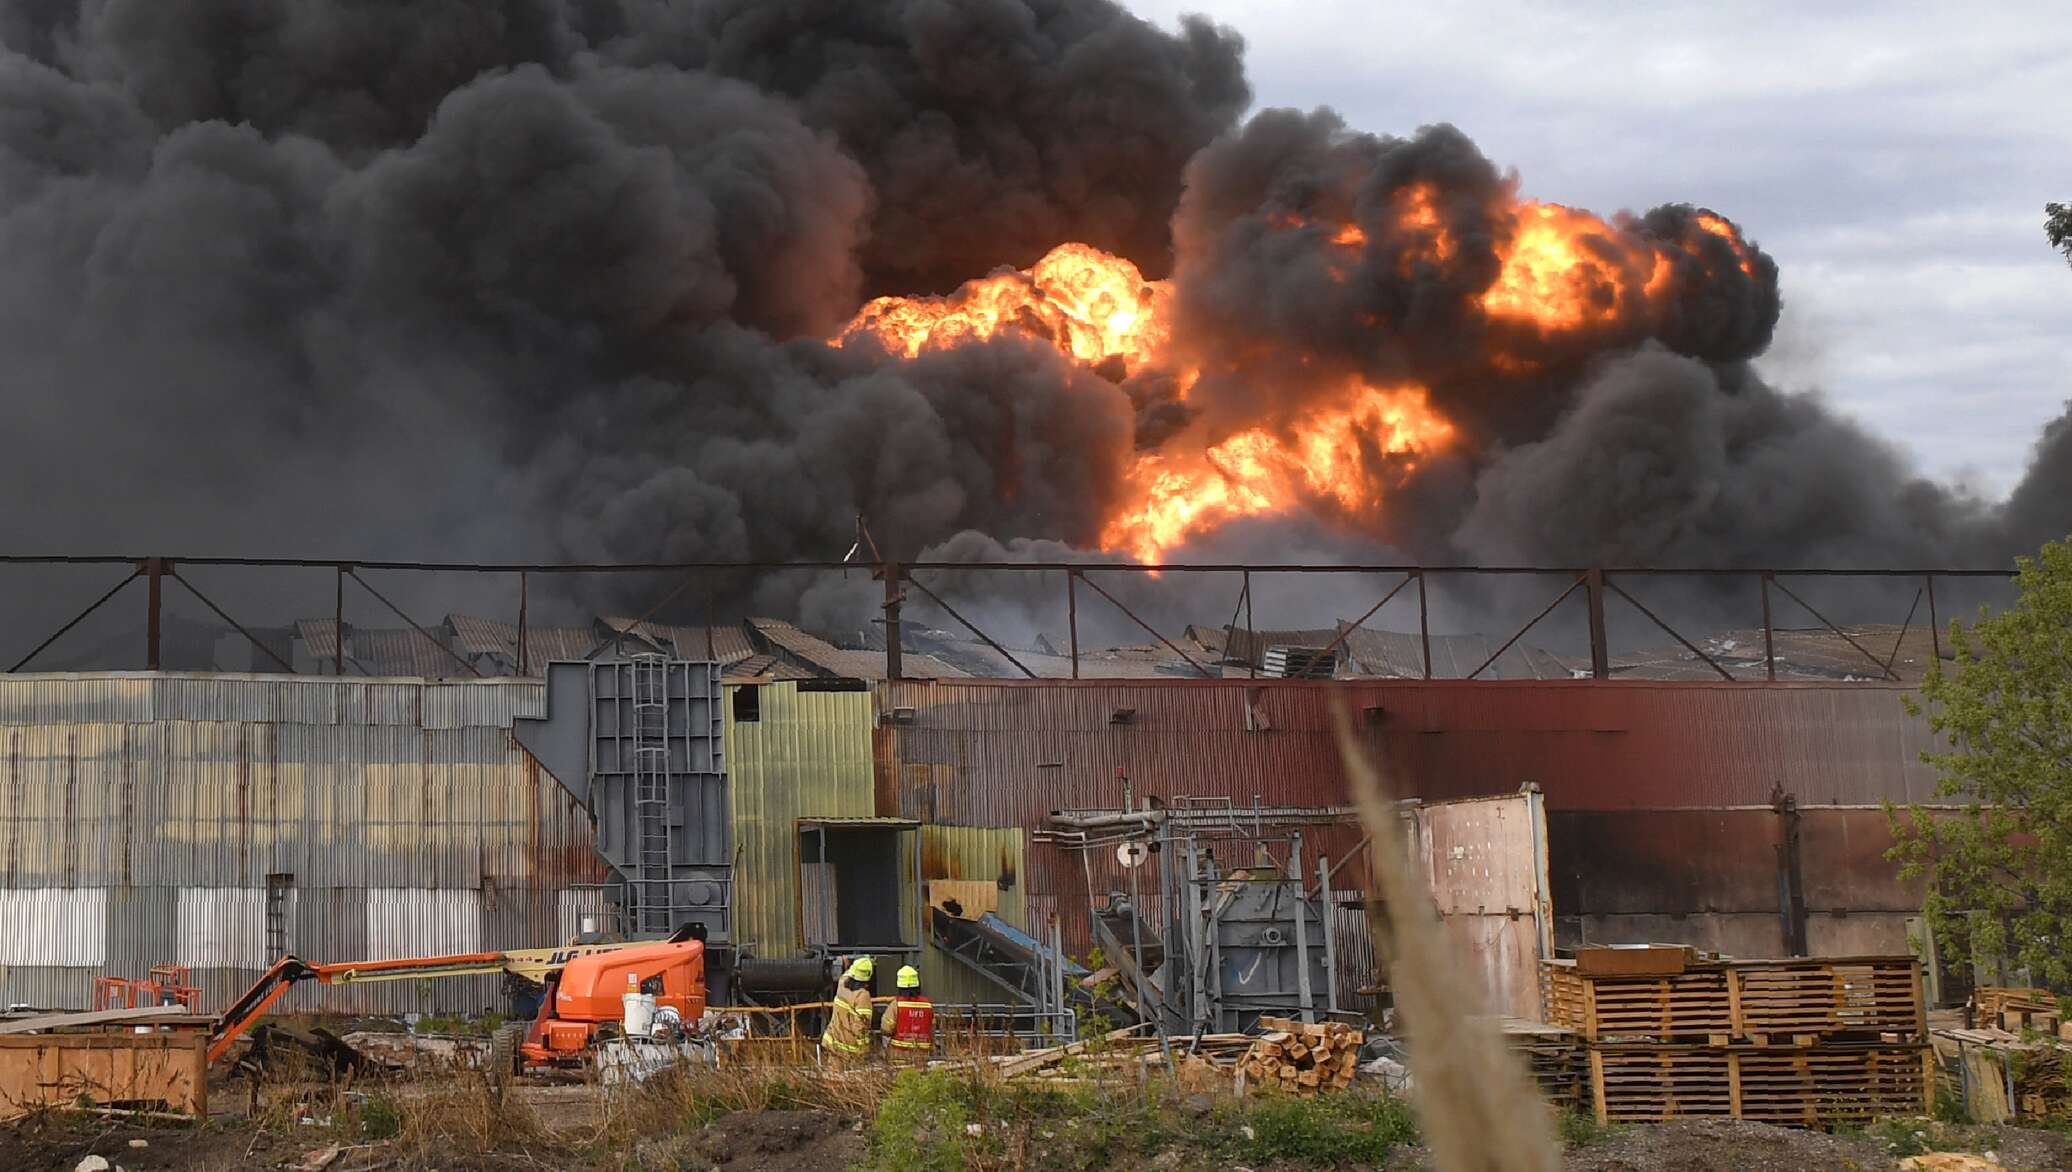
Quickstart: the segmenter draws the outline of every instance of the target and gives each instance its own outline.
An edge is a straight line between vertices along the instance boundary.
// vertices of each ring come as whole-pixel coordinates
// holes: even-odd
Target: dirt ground
[[[1815,1172],[1863,1172],[1894,1167],[1899,1159],[1879,1134],[1837,1135],[1728,1120],[1687,1120],[1648,1126],[1618,1129],[1598,1141],[1567,1151],[1563,1172]],[[1978,1129],[1965,1149],[1976,1152],[1995,1151],[2003,1166],[2013,1171],[2072,1169],[2072,1144],[2059,1135],[2033,1131]]]
[[[1868,1172],[1896,1167],[1893,1141],[1911,1137],[1903,1126],[1852,1134],[1831,1134],[1722,1120],[1691,1120],[1614,1128],[1566,1151],[1563,1172]],[[99,1121],[67,1116],[0,1126],[0,1168],[10,1172],[74,1172],[83,1156],[97,1154],[129,1172],[181,1169],[297,1169],[336,1143],[324,1137],[268,1132],[235,1117],[220,1117],[204,1128],[134,1121]],[[571,1169],[632,1167],[724,1170],[728,1172],[842,1172],[866,1158],[865,1138],[855,1123],[823,1110],[769,1110],[726,1115],[704,1129],[641,1144],[636,1154],[593,1165],[571,1164],[561,1157],[551,1166]],[[2010,1128],[1925,1129],[1915,1143],[1995,1154],[2009,1172],[2072,1170],[2072,1139],[2055,1133]],[[343,1146],[325,1167],[327,1172],[365,1172],[433,1167],[491,1170],[546,1167],[529,1154],[428,1160],[384,1142]],[[540,1114],[570,1127],[595,1122],[567,1088],[532,1088]],[[1420,1148],[1403,1148],[1388,1161],[1388,1172],[1413,1172],[1430,1167]],[[1296,1172],[1298,1165],[1278,1163],[1253,1172]]]

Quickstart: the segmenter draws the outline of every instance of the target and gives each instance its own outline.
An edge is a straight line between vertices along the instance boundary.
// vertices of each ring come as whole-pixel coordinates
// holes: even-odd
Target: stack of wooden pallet
[[[1906,956],[1741,961],[1699,958],[1688,949],[1581,949],[1576,959],[1545,962],[1542,975],[1543,1004],[1549,1023],[1574,1030],[1586,1040],[1592,1103],[1600,1121],[1642,1121],[1694,1115],[1716,1115],[1809,1126],[1840,1120],[1924,1112],[1932,1101],[1933,1060],[1926,1045],[1926,1024],[1918,961]]]
[[[1507,1046],[1523,1059],[1534,1084],[1544,1098],[1556,1106],[1566,1110],[1582,1103],[1587,1074],[1586,1050],[1578,1034],[1567,1028],[1507,1017],[1500,1025]]]
[[[1255,1038],[1240,1063],[1250,1086],[1259,1086],[1275,1082],[1302,1093],[1344,1088],[1352,1082],[1365,1036],[1362,1031],[1341,1023],[1304,1023],[1290,1019],[1262,1016],[1259,1024],[1263,1032]]]

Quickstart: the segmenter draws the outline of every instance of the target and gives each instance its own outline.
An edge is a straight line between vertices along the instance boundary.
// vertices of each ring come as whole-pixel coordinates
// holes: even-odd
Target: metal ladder
[[[672,861],[669,828],[669,711],[666,656],[640,653],[631,659],[631,706],[635,779],[634,801],[636,844],[636,926],[641,933],[668,932],[672,927]]]

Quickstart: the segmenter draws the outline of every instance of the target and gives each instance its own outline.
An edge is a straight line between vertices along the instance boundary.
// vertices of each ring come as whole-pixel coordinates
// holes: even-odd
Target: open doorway
[[[918,891],[920,870],[919,822],[896,818],[829,818],[799,820],[798,843],[800,914],[804,946],[811,952],[834,954],[910,951],[919,947],[920,939],[913,912],[902,897],[906,890]]]

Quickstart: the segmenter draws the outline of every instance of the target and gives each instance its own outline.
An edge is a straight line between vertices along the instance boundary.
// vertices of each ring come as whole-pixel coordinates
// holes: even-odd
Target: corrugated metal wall
[[[151,963],[193,963],[208,1005],[227,1003],[272,959],[265,890],[271,875],[291,876],[278,930],[290,951],[320,960],[552,943],[566,936],[563,907],[572,886],[599,881],[587,815],[510,740],[512,717],[536,713],[543,699],[537,680],[437,683],[284,677],[120,673],[0,677],[0,906],[11,931],[0,936],[6,1000],[49,1006],[83,1006],[95,974],[142,976]],[[296,990],[291,1005],[349,1012],[446,1012],[496,1007],[497,981],[484,979]]]
[[[868,817],[874,813],[871,733],[874,723],[871,694],[860,691],[800,691],[795,682],[726,687],[725,745],[732,796],[736,898],[733,930],[736,943],[764,958],[789,958],[800,954],[797,820],[803,817]],[[743,687],[759,687],[758,719],[751,721],[735,720],[735,694]]]
[[[1917,758],[1930,741],[1926,724],[1904,713],[1899,688],[1867,684],[1722,685],[1628,681],[1085,681],[890,681],[877,685],[880,711],[911,710],[911,717],[880,726],[876,735],[878,811],[949,825],[1036,827],[1054,809],[1118,806],[1123,798],[1117,770],[1127,769],[1137,796],[1226,798],[1236,805],[1332,806],[1349,801],[1331,719],[1334,704],[1345,704],[1362,739],[1379,750],[1406,794],[1434,800],[1514,792],[1527,780],[1541,785],[1551,811],[1766,804],[1780,784],[1807,805],[1922,800],[1932,793],[1933,775]],[[1088,900],[1127,886],[1127,875],[1108,853],[1085,856],[1034,845],[1025,858],[1027,928],[1058,911],[1070,951],[1083,956],[1089,945]],[[1304,855],[1342,858],[1358,838],[1342,829],[1315,827],[1304,831]],[[1145,875],[1146,907],[1155,912],[1156,875]],[[1757,868],[1754,881],[1774,884],[1769,868]],[[1857,870],[1884,864],[1857,858]]]
[[[1551,809],[1603,809],[1767,804],[1780,783],[1806,805],[1868,805],[1929,799],[1935,775],[1918,757],[1933,742],[1925,722],[1904,712],[1901,687],[1875,684],[1717,684],[1634,681],[1175,681],[907,681],[878,684],[880,709],[913,708],[914,720],[879,730],[880,810],[927,811],[946,822],[1014,825],[1029,811],[1118,804],[1116,769],[1127,766],[1141,795],[1215,794],[1246,802],[1259,793],[1267,804],[1337,804],[1347,799],[1330,720],[1334,703],[1350,708],[1363,738],[1383,751],[1399,786],[1431,800],[1512,792],[1525,780],[1539,783]]]

